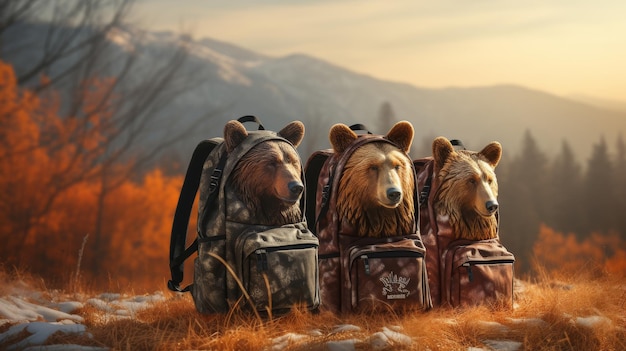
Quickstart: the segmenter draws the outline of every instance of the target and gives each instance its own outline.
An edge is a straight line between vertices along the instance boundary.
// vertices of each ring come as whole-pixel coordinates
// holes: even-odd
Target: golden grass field
[[[282,350],[326,350],[331,341],[355,339],[353,345],[356,350],[367,350],[376,348],[371,336],[385,328],[391,328],[411,338],[409,343],[388,342],[384,349],[395,350],[468,350],[475,348],[489,349],[487,340],[502,340],[519,343],[519,350],[626,350],[626,281],[621,277],[584,275],[564,277],[544,272],[535,277],[516,281],[515,308],[501,310],[484,307],[461,309],[435,309],[428,312],[416,312],[399,315],[390,312],[384,313],[337,316],[327,312],[313,313],[298,308],[285,315],[261,320],[253,315],[237,312],[226,315],[201,315],[196,312],[189,294],[180,295],[164,292],[164,300],[138,312],[129,319],[108,318],[102,311],[87,304],[73,313],[82,316],[87,330],[94,336],[58,334],[48,339],[47,344],[73,344],[102,347],[119,350],[265,350],[278,349],[277,340],[283,340]],[[71,293],[46,290],[41,281],[26,278],[31,282],[19,282],[39,291],[42,296],[57,299],[61,295],[72,301],[80,301],[91,294],[85,291]],[[7,296],[16,277],[3,274],[9,283],[0,288],[0,297]],[[336,331],[337,326],[345,325],[358,326],[358,330]],[[0,340],[0,349],[4,349],[16,340]],[[0,334],[8,329],[10,324],[0,325]],[[24,331],[18,338],[28,337]],[[288,336],[295,336],[289,343]]]

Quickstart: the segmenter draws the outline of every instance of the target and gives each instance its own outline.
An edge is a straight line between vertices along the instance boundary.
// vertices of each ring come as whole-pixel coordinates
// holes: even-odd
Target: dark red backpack
[[[306,215],[311,231],[319,238],[319,267],[321,307],[336,312],[353,312],[361,310],[381,307],[430,309],[432,305],[428,287],[425,260],[425,251],[416,222],[412,234],[378,238],[357,237],[356,230],[339,219],[335,207],[338,196],[339,183],[345,164],[355,150],[363,145],[373,142],[394,143],[380,135],[363,134],[341,153],[335,153],[331,149],[318,151],[311,155],[305,165],[305,172],[307,195]],[[353,125],[351,129],[366,129],[360,125]],[[414,193],[415,203],[417,207],[417,194]]]
[[[501,244],[499,237],[486,240],[454,240],[455,236],[447,218],[437,217],[434,212],[434,199],[439,187],[434,175],[434,160],[431,156],[413,160],[416,171],[419,197],[420,232],[426,249],[426,263],[430,290],[433,306],[468,306],[482,304],[502,304],[513,306],[513,295],[514,255]],[[452,145],[463,147],[460,141],[452,140]],[[499,221],[498,213],[495,214]]]

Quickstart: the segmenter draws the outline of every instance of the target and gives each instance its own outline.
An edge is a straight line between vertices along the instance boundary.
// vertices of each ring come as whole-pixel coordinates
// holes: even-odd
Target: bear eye
[[[399,165],[395,165],[394,169],[399,171],[402,167],[400,166],[402,165],[397,164]]]
[[[272,161],[268,163],[269,166],[273,168],[277,168],[279,166],[280,162],[278,159],[272,159],[274,160],[270,160]]]
[[[477,183],[476,179],[472,177],[473,178],[469,178],[468,181],[470,184],[475,185]]]
[[[378,171],[379,167],[376,165],[370,165],[369,168],[370,171]]]

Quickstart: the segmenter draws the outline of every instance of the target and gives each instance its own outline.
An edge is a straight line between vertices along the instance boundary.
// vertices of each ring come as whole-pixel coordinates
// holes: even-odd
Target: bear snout
[[[490,200],[485,203],[485,204],[487,211],[491,214],[495,213],[498,209],[499,208],[499,204],[494,200]]]
[[[386,194],[387,197],[390,201],[394,203],[398,203],[401,199],[402,195],[402,193],[400,189],[395,187],[391,187],[387,189]]]
[[[294,197],[299,197],[302,192],[303,192],[304,188],[303,184],[301,182],[297,181],[291,181],[288,183],[288,187],[290,194]]]

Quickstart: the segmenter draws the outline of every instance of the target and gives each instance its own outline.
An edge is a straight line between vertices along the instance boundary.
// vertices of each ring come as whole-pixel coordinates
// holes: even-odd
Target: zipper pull
[[[370,275],[370,268],[369,261],[367,255],[362,255],[360,258],[363,260],[364,264],[365,273],[366,275]]]
[[[468,262],[467,262],[462,265],[462,266],[466,267],[468,275],[469,281],[470,282],[474,281],[473,280],[473,275],[471,267],[471,264]]]
[[[267,254],[265,249],[259,249],[255,251],[255,252],[257,256],[257,271],[261,272],[262,271],[267,271],[268,269]]]

